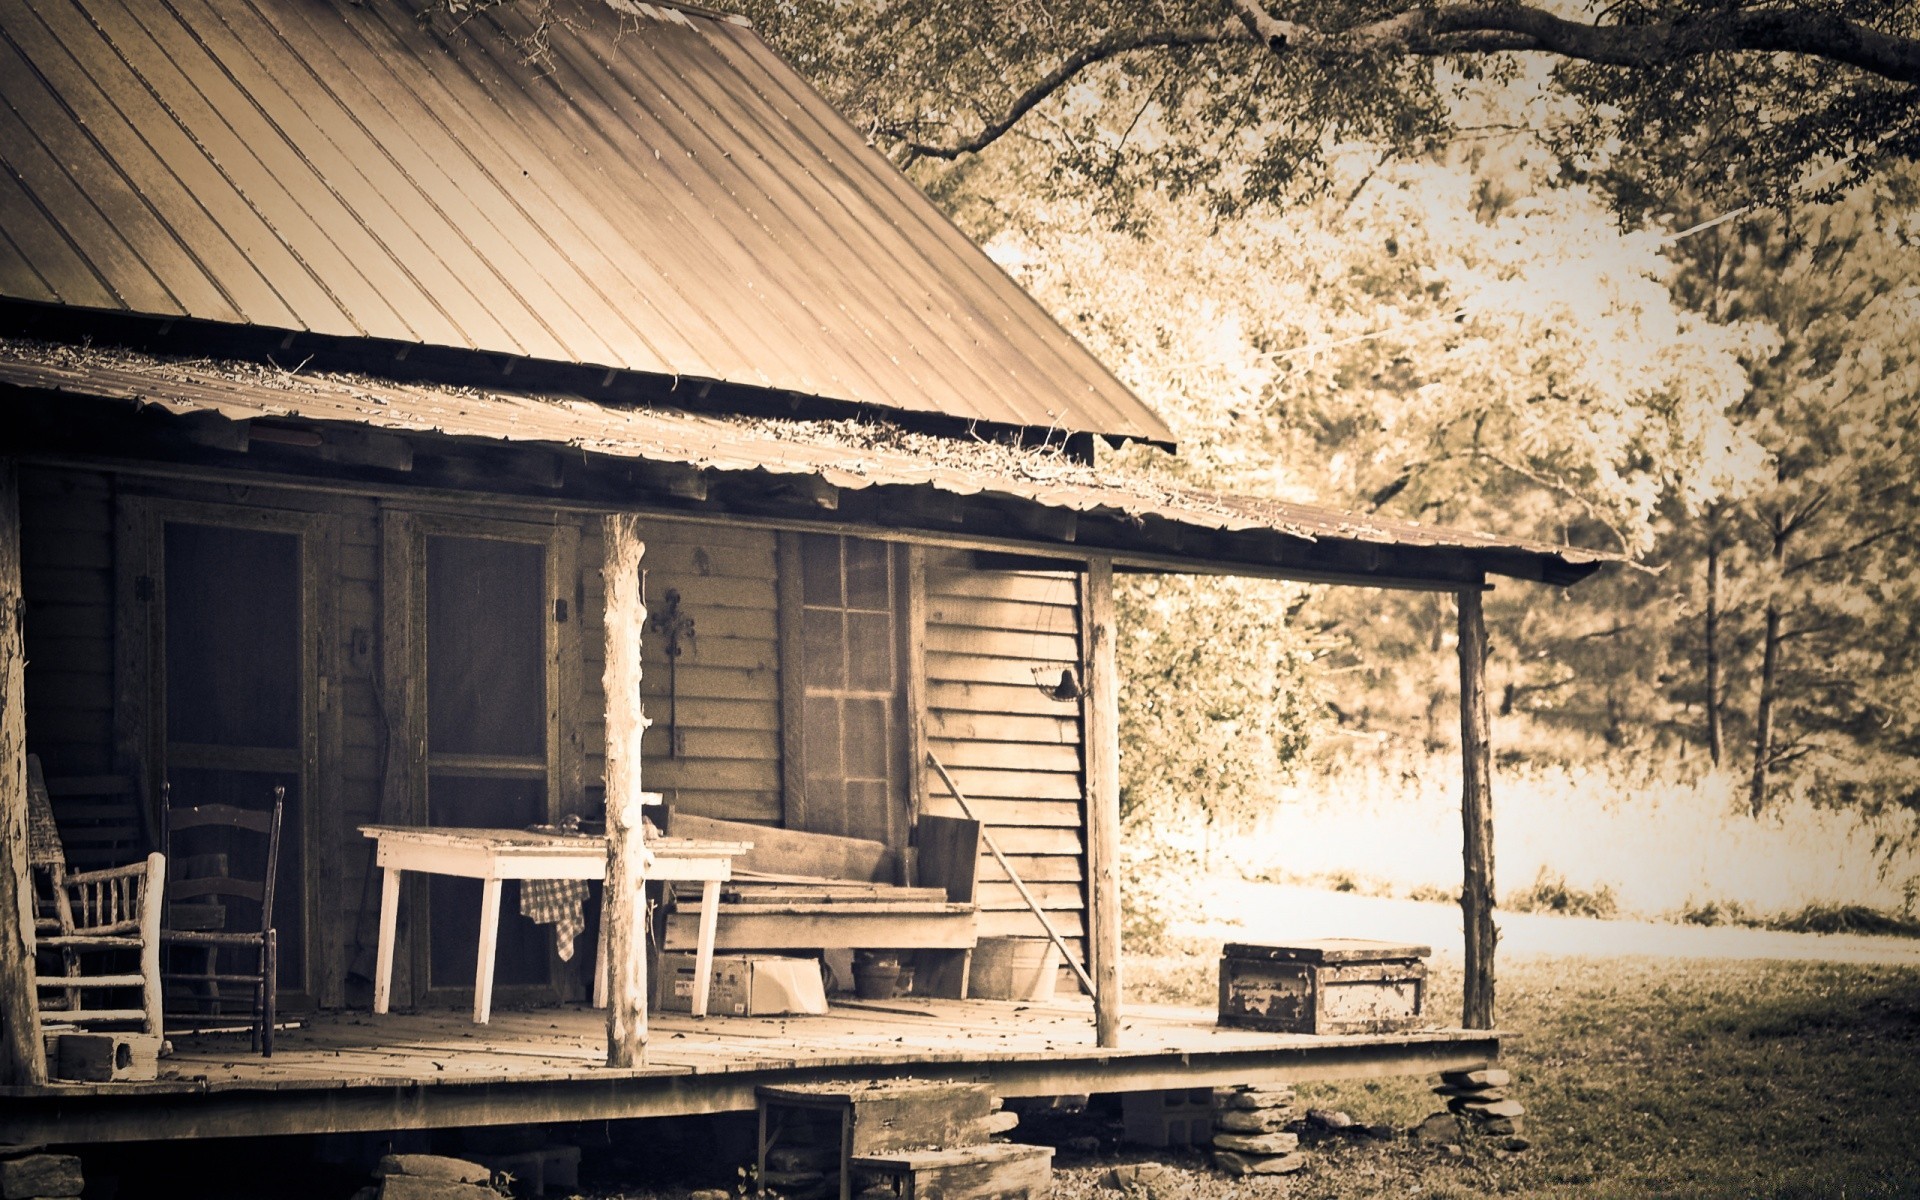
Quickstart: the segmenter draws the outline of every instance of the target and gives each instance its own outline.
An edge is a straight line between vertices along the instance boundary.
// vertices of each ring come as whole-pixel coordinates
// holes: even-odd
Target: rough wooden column
[[[1480,590],[1458,592],[1458,633],[1463,775],[1462,807],[1464,876],[1461,897],[1465,935],[1465,965],[1463,1027],[1473,1030],[1493,1028],[1495,987],[1494,867],[1489,719],[1486,696],[1485,666],[1488,647]]]
[[[1096,990],[1094,1004],[1098,1046],[1119,1046],[1122,993],[1120,974],[1121,942],[1121,901],[1118,879],[1118,859],[1120,839],[1118,697],[1119,693],[1111,558],[1099,557],[1089,561],[1082,612],[1087,664],[1084,740],[1089,882],[1089,956]]]
[[[47,1077],[33,977],[31,941],[33,906],[27,859],[28,808],[25,733],[22,563],[17,462],[0,457],[0,856],[0,912],[13,914],[11,919],[0,919],[0,1084],[45,1084]]]
[[[606,653],[603,681],[606,703],[605,798],[609,856],[602,903],[608,978],[608,1066],[631,1067],[644,1065],[647,1015],[645,891],[646,856],[641,775],[641,740],[647,725],[641,702],[641,637],[646,615],[641,595],[641,559],[644,552],[638,517],[623,513],[603,519]]]

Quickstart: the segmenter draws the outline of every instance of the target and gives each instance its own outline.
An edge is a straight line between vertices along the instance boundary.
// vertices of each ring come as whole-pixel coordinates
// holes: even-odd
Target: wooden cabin
[[[1052,321],[738,19],[668,4],[555,0],[549,20],[509,4],[453,18],[411,0],[262,0],[147,9],[103,0],[8,0],[0,60],[0,598],[17,618],[0,631],[0,809],[8,860],[0,902],[24,904],[27,755],[54,781],[126,779],[133,826],[158,829],[164,796],[249,806],[285,789],[275,915],[282,1034],[271,1059],[181,1036],[154,1081],[48,1084],[23,927],[0,953],[0,1143],[372,1130],[748,1108],[757,1082],[911,1074],[991,1079],[1006,1094],[1133,1090],[1473,1065],[1498,1053],[1486,1028],[1325,1037],[1219,1030],[1201,1015],[1123,1006],[1119,952],[1117,677],[1111,587],[1116,571],[1204,571],[1458,592],[1470,634],[1488,576],[1573,583],[1602,556],[1433,527],[1159,486],[1102,469],[1095,442],[1173,444],[1170,429]],[[963,816],[936,759],[1005,859],[966,842],[964,939],[1058,931],[1098,994],[1066,970],[1056,1008],[970,1002],[953,979],[895,1003],[788,1021],[651,1014],[634,971],[638,930],[615,930],[610,1017],[587,1004],[601,951],[589,926],[569,960],[504,889],[492,975],[499,1012],[472,1026],[481,886],[475,879],[409,876],[394,928],[392,1013],[371,1017],[383,884],[364,825],[517,828],[607,818],[614,865],[587,910],[635,911],[643,789],[679,817],[877,845],[865,882],[911,888],[927,879],[931,818]],[[816,921],[821,950],[889,935]]]

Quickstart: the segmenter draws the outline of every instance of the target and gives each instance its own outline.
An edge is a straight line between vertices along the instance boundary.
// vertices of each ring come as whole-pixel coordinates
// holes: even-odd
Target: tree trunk
[[[1097,558],[1089,562],[1083,614],[1088,660],[1085,708],[1086,766],[1089,855],[1089,954],[1095,987],[1094,1004],[1097,1045],[1103,1048],[1118,1047],[1121,1015],[1121,899],[1118,879],[1119,829],[1119,758],[1117,649],[1111,559]]]
[[[1777,680],[1782,643],[1781,631],[1782,615],[1779,591],[1786,554],[1788,534],[1783,518],[1776,513],[1772,523],[1773,590],[1766,606],[1762,666],[1755,720],[1754,753],[1750,786],[1750,805],[1753,815],[1758,816],[1766,806],[1773,752]]]
[[[647,1012],[645,889],[646,858],[641,773],[641,741],[647,724],[641,706],[641,638],[646,616],[640,592],[640,563],[644,550],[637,516],[623,514],[606,516],[603,523],[606,657],[603,682],[606,699],[605,800],[609,856],[601,906],[608,977],[607,1060],[609,1067],[631,1068],[645,1064]]]
[[[1722,723],[1719,638],[1720,602],[1720,547],[1717,529],[1710,529],[1706,550],[1706,588],[1704,632],[1705,683],[1706,691],[1705,702],[1708,748],[1711,761],[1717,767],[1722,763],[1724,752],[1724,736]]]
[[[1759,696],[1756,710],[1754,756],[1750,790],[1750,804],[1753,815],[1757,816],[1763,811],[1767,797],[1773,748],[1773,734],[1775,699],[1775,685],[1780,648],[1781,615],[1777,601],[1769,601],[1765,618],[1765,635]]]
[[[17,465],[13,459],[0,458],[0,858],[0,914],[11,914],[11,919],[0,918],[0,1084],[44,1084],[47,1080],[32,962],[33,897],[27,860],[28,803],[25,740],[23,605]]]
[[[1461,898],[1465,936],[1463,1028],[1491,1029],[1494,1021],[1495,977],[1494,958],[1497,935],[1494,918],[1492,799],[1490,785],[1490,729],[1485,688],[1487,638],[1480,591],[1458,592],[1461,742],[1463,771],[1462,815],[1464,876]]]

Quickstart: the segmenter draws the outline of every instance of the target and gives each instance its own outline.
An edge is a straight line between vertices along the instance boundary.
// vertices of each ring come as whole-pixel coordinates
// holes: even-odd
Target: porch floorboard
[[[490,1025],[473,1025],[464,1009],[399,1012],[380,1016],[350,1011],[309,1014],[279,1036],[271,1060],[250,1053],[244,1034],[176,1037],[157,1082],[0,1089],[0,1141],[68,1143],[162,1138],[334,1132],[675,1115],[751,1109],[756,1085],[800,1080],[905,1077],[985,1080],[1002,1095],[1045,1095],[1430,1072],[1491,1061],[1498,1053],[1500,1035],[1484,1031],[1426,1030],[1388,1034],[1317,1036],[1219,1028],[1210,1009],[1128,1005],[1119,1049],[1096,1047],[1090,1005],[1083,1000],[1043,1004],[910,998],[885,1002],[837,1002],[821,1017],[694,1017],[653,1013],[645,1067],[624,1070],[605,1067],[605,1014],[583,1006],[495,1011]]]

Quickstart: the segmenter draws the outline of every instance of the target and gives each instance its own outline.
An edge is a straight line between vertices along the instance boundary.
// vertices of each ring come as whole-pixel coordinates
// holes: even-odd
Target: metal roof
[[[214,413],[235,422],[287,418],[574,449],[579,452],[690,466],[706,470],[815,476],[850,492],[879,485],[924,486],[963,497],[986,493],[1080,513],[1113,513],[1215,531],[1263,531],[1309,541],[1460,550],[1477,556],[1486,571],[1571,582],[1618,555],[1261,498],[1226,496],[1099,469],[1047,450],[914,433],[884,422],[786,420],[695,414],[675,409],[611,406],[571,395],[512,393],[450,386],[404,384],[358,376],[284,371],[249,363],[162,359],[122,351],[0,340],[0,385],[139,402],[179,414]]]
[[[434,346],[786,391],[903,411],[1171,442],[1171,432],[759,39],[742,19],[624,0],[561,0],[479,7],[456,16],[416,0],[187,0],[163,5],[114,0],[0,0],[0,299]]]

